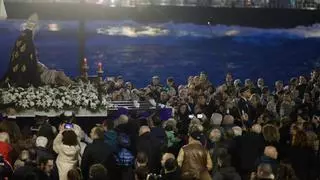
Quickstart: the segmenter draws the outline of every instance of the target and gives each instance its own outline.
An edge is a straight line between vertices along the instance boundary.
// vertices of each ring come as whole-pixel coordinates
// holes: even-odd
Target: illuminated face
[[[153,78],[152,81],[153,85],[158,85],[160,83],[160,79],[158,78]]]
[[[264,85],[264,80],[261,78],[259,78],[257,82],[257,84],[259,87],[263,87]]]
[[[53,160],[48,160],[46,164],[41,164],[41,168],[43,172],[45,172],[49,177],[54,167],[54,164]]]
[[[229,73],[226,75],[226,77],[225,81],[228,83],[232,83],[233,79],[232,75]]]

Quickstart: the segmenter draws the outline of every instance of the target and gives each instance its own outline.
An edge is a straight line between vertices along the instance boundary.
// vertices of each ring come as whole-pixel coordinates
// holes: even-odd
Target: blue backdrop
[[[299,27],[292,29],[260,29],[244,27],[218,25],[214,26],[204,25],[166,23],[162,24],[140,24],[130,21],[120,21],[116,22],[106,21],[94,21],[86,23],[86,55],[90,69],[90,74],[95,74],[97,63],[102,61],[106,76],[123,75],[125,79],[133,82],[139,87],[147,85],[153,75],[159,75],[164,82],[166,77],[172,76],[180,83],[184,83],[189,75],[195,75],[202,71],[208,72],[210,80],[215,83],[219,83],[223,81],[226,72],[232,72],[236,78],[250,78],[255,79],[261,76],[270,84],[279,79],[286,81],[291,77],[303,74],[308,75],[311,69],[320,65],[320,25],[315,25],[311,27]],[[40,60],[50,68],[62,70],[67,74],[74,77],[79,75],[79,52],[77,34],[78,21],[41,21],[40,28],[35,40]],[[12,46],[19,33],[23,21],[17,20],[0,21],[0,51],[1,55],[0,70],[1,77],[6,71]]]

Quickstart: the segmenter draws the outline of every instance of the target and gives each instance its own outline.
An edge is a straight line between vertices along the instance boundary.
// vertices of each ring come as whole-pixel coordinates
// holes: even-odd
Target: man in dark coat
[[[181,177],[181,172],[174,155],[170,153],[165,153],[162,157],[161,164],[163,168],[162,171],[162,180],[179,180]]]
[[[161,168],[160,160],[161,156],[161,152],[159,147],[155,147],[154,139],[151,135],[150,131],[151,131],[149,127],[147,126],[142,126],[139,131],[139,136],[137,142],[137,147],[136,145],[137,152],[143,152],[147,154],[149,162],[148,161],[148,166],[152,173],[159,173],[159,172]]]
[[[259,135],[259,129],[261,132],[261,126],[257,125],[254,125],[251,130],[251,131],[245,134],[237,140],[237,161],[237,167],[242,177],[248,177],[250,173],[254,171],[255,170],[256,160],[263,154],[264,146],[264,141],[263,137],[260,133]]]
[[[227,149],[221,148],[220,147],[217,151],[217,163],[219,168],[218,169],[213,175],[213,179],[216,180],[226,180],[224,179],[233,180],[241,180],[241,178],[239,174],[237,173],[235,168],[231,166],[231,155],[229,155]]]
[[[40,79],[40,74],[37,70],[37,64],[36,51],[35,46],[33,40],[35,31],[37,26],[38,18],[36,14],[31,15],[26,23],[26,28],[21,34],[15,42],[14,47],[11,54],[11,58],[9,64],[9,68],[5,76],[1,81],[4,86],[8,84],[20,87],[27,87],[31,85],[37,86],[40,85],[41,80]]]
[[[91,131],[90,135],[93,140],[92,144],[88,144],[85,149],[82,157],[81,166],[82,174],[83,172],[84,179],[88,179],[89,175],[89,170],[92,164],[103,164],[112,154],[112,147],[108,145],[108,144],[104,142],[104,129],[101,127],[94,127]]]

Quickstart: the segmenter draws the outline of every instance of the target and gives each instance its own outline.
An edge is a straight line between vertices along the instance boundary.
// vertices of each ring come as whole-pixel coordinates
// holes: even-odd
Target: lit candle
[[[83,63],[84,61],[84,65],[87,65],[87,59],[85,57]]]
[[[102,71],[102,63],[100,61],[98,64],[98,71]]]

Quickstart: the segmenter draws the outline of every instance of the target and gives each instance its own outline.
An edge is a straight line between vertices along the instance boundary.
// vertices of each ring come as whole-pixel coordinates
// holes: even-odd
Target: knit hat
[[[36,147],[41,147],[45,148],[47,146],[48,140],[47,138],[43,136],[40,136],[36,138]]]
[[[191,133],[190,136],[194,139],[200,141],[202,136],[203,136],[203,133],[199,131],[195,131]]]

